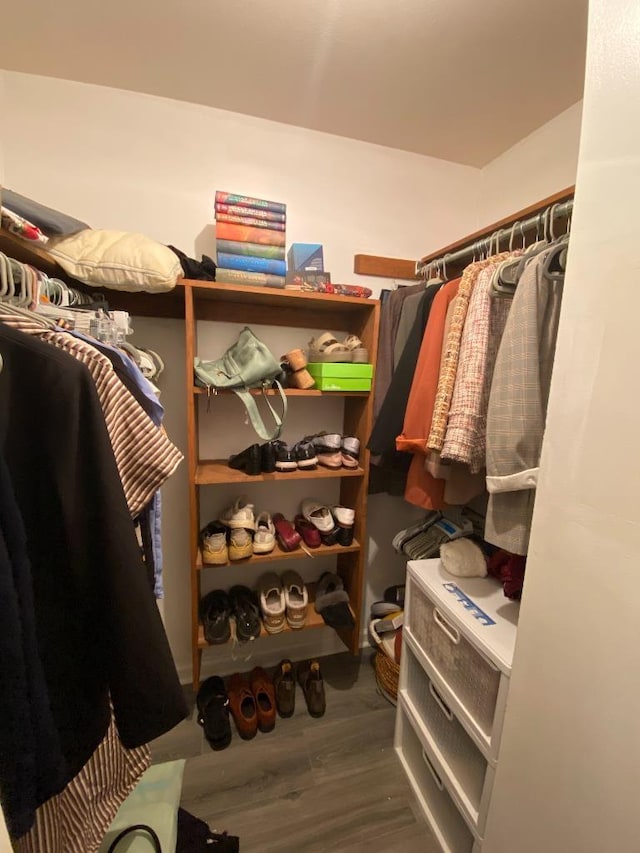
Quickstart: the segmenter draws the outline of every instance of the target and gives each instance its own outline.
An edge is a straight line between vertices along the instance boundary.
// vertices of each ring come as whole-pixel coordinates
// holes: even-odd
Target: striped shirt
[[[164,432],[156,426],[117,376],[109,359],[89,344],[65,332],[48,329],[25,316],[3,313],[0,306],[0,321],[23,332],[37,337],[65,351],[86,365],[95,383],[130,514],[134,519],[149,504],[154,494],[175,470],[183,458],[182,453],[172,443]]]

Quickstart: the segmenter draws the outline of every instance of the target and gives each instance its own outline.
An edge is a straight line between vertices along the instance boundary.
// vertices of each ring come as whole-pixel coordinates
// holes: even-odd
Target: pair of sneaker
[[[269,572],[262,576],[258,585],[260,605],[264,627],[269,634],[277,634],[284,630],[287,624],[294,630],[303,628],[306,620],[308,607],[308,592],[303,580],[297,572],[290,570],[284,573],[281,578],[274,572]]]
[[[249,558],[253,555],[267,554],[272,552],[275,546],[275,528],[271,515],[267,512],[262,512],[255,518],[254,505],[249,502],[247,496],[241,496],[221,514],[217,521],[213,521],[201,531],[200,540],[203,563],[207,565],[220,565]]]
[[[312,470],[316,468],[319,462],[313,442],[307,439],[304,439],[293,445],[288,445],[284,442],[280,441],[273,442],[275,451],[275,470],[283,473],[298,470]]]
[[[357,468],[359,463],[360,442],[355,436],[343,436],[338,433],[321,432],[305,440],[313,443],[319,464],[327,468],[336,469],[343,467],[353,469]]]

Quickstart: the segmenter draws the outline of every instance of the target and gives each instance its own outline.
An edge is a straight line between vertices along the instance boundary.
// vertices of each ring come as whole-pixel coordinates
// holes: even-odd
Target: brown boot
[[[258,719],[254,697],[248,683],[240,674],[236,673],[229,680],[227,687],[227,693],[229,700],[229,707],[235,722],[239,736],[246,740],[253,738],[257,734]]]
[[[324,684],[320,669],[320,665],[318,661],[314,660],[299,664],[297,672],[297,678],[304,694],[309,714],[313,717],[321,717],[325,714],[326,706]]]
[[[282,718],[288,718],[293,715],[295,708],[295,697],[296,685],[293,672],[293,663],[288,659],[284,659],[279,664],[273,677],[273,683],[275,692],[277,709]]]
[[[260,667],[256,667],[251,671],[250,680],[251,691],[253,695],[257,712],[257,724],[260,731],[264,733],[272,731],[275,726],[276,718],[276,702],[274,688],[273,684],[264,669]]]

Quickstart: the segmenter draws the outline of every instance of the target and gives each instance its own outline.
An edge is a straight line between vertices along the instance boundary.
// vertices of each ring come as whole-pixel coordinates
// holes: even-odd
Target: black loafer
[[[196,702],[198,713],[198,723],[203,726],[206,738],[212,748],[217,751],[224,749],[231,743],[232,734],[229,716],[229,701],[223,679],[218,676],[212,676],[203,682],[197,695]]]
[[[229,460],[228,464],[231,468],[244,471],[247,475],[254,476],[261,474],[261,454],[260,445],[253,444],[238,454],[232,456]]]
[[[202,598],[199,605],[199,612],[200,620],[203,626],[205,638],[210,645],[222,644],[228,642],[231,636],[230,625],[231,605],[229,597],[223,590],[213,590]]]
[[[271,441],[264,444],[260,447],[261,461],[261,469],[263,473],[272,473],[276,471],[276,448],[277,442]]]
[[[236,634],[238,641],[245,642],[259,638],[261,629],[260,611],[255,594],[247,586],[235,585],[229,590],[229,597],[236,624]]]

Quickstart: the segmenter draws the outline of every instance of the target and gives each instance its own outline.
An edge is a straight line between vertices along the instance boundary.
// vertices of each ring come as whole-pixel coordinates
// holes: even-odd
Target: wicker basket
[[[383,694],[396,705],[397,699],[400,666],[393,661],[382,651],[377,650],[374,660],[374,665],[377,684]]]

